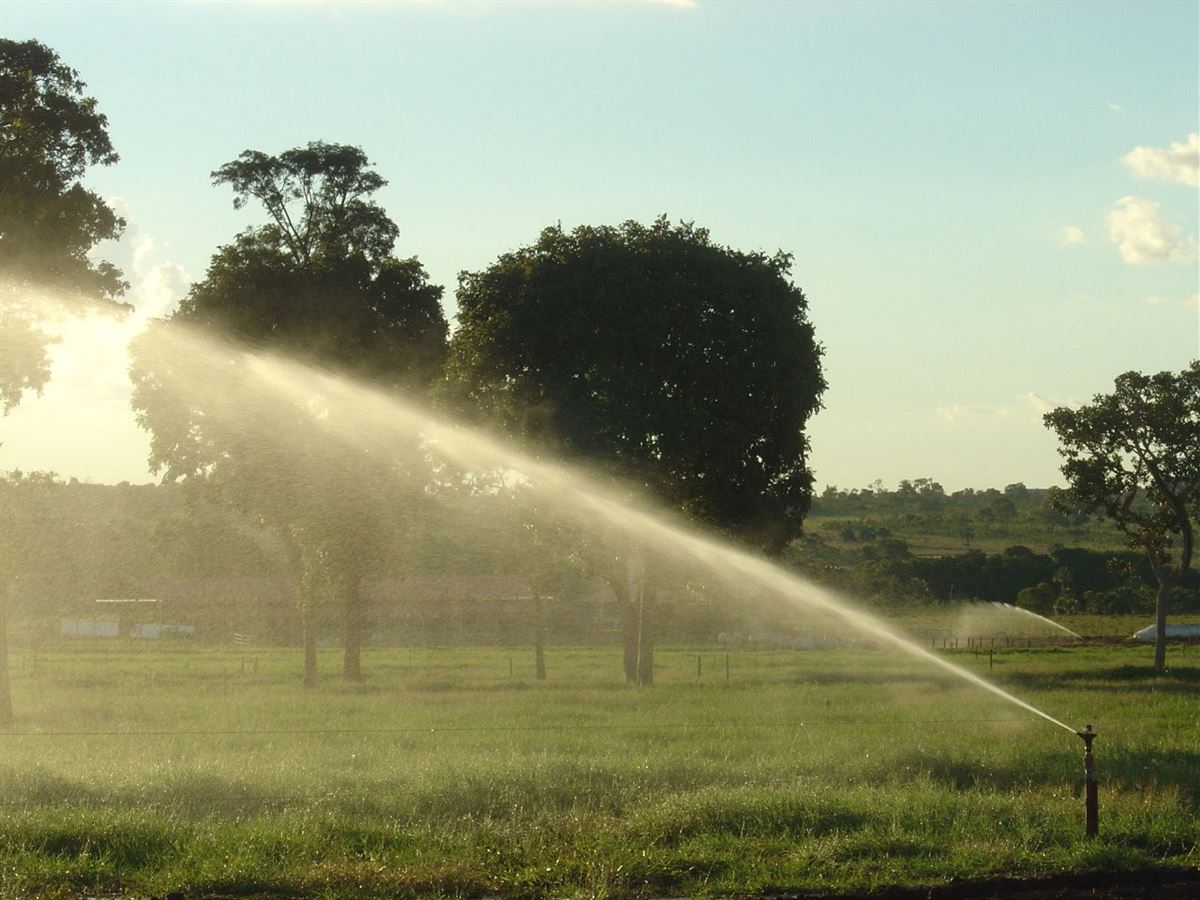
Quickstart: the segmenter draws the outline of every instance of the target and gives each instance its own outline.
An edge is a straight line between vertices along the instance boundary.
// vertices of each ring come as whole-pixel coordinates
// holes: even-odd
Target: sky
[[[89,171],[84,183],[122,211],[129,224],[121,241],[96,249],[126,272],[137,314],[123,325],[95,320],[63,323],[50,384],[0,421],[0,469],[45,470],[96,482],[147,482],[148,440],[129,412],[124,343],[148,317],[169,313],[221,244],[262,219],[211,183],[209,172],[248,148],[274,153],[315,140],[360,145],[389,183],[376,197],[400,228],[397,255],[419,257],[453,309],[457,273],[484,268],[500,254],[531,243],[544,226],[650,221],[660,214],[705,226],[718,244],[794,255],[793,279],[808,299],[830,387],[809,430],[817,489],[930,477],[951,489],[1061,484],[1056,442],[1040,420],[1050,407],[1088,402],[1124,371],[1180,370],[1200,355],[1197,243],[1200,172],[1200,5],[1193,2],[1088,3],[420,2],[3,2],[0,6],[0,36],[45,42],[80,74],[105,115],[120,163]]]

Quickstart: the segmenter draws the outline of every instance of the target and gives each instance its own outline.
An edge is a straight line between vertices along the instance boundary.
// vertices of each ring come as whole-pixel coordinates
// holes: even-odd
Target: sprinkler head
[[[1090,751],[1092,742],[1096,735],[1091,724],[1087,724],[1083,730],[1075,732],[1084,741],[1086,750]]]

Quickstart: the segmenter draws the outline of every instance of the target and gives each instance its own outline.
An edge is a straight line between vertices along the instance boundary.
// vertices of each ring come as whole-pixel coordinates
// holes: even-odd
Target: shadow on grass
[[[1067,786],[1081,789],[1080,754],[1066,754],[1056,751],[1023,754],[1020,766],[991,766],[985,761],[970,756],[932,755],[915,752],[906,752],[880,765],[876,777],[884,781],[889,777],[910,778],[921,775],[955,790],[986,788],[1005,792],[1027,787],[1048,788]],[[1101,756],[1098,749],[1100,783],[1105,786],[1133,792],[1145,789],[1148,785],[1177,790],[1184,801],[1191,804],[1200,803],[1200,749],[1169,749],[1143,752],[1121,748],[1111,748]]]
[[[1195,694],[1200,684],[1200,667],[1177,665],[1160,674],[1149,665],[1124,665],[1117,666],[1100,666],[1084,671],[1012,673],[1005,676],[1004,681],[1006,685],[1018,685],[1024,688],[1049,690],[1073,688],[1106,688],[1113,682],[1119,682],[1123,691]]]
[[[123,824],[111,824],[98,828],[80,828],[74,824],[44,826],[30,829],[22,838],[23,843],[42,854],[74,860],[82,857],[99,859],[118,872],[139,869],[151,863],[179,853],[173,837],[168,831],[155,825]]]
[[[894,687],[900,685],[918,685],[932,689],[939,688],[949,685],[957,686],[958,682],[948,680],[941,672],[931,667],[921,667],[913,669],[899,669],[888,668],[849,670],[832,672],[806,671],[789,679],[796,683],[822,686],[849,685],[862,685]]]
[[[691,841],[770,839],[811,840],[833,834],[855,833],[869,823],[869,813],[831,798],[818,800],[775,794],[757,789],[725,791],[702,789],[695,792],[668,797],[652,808],[641,812],[628,822],[630,845],[675,848]]]
[[[682,885],[690,883],[705,883],[720,878],[732,868],[728,863],[720,860],[674,855],[668,860],[655,859],[635,860],[628,866],[628,871],[614,881],[633,895],[644,895],[648,892],[659,896],[678,892]]]
[[[37,771],[30,773],[22,772],[20,779],[8,772],[4,772],[5,802],[31,806],[49,806],[64,804],[75,806],[86,805],[102,802],[101,795],[94,787],[79,780],[44,771]]]
[[[185,885],[174,896],[200,898],[204,900],[223,900],[235,898],[269,898],[279,900],[311,896],[310,893],[297,886],[285,883],[254,880],[222,879],[216,879],[208,881],[201,881],[194,885]],[[173,894],[169,893],[165,896],[170,900]]]
[[[1193,805],[1200,804],[1200,750],[1172,748],[1143,753],[1118,749],[1110,755],[1101,772],[1102,780],[1129,789],[1144,787],[1149,783],[1176,788],[1184,799]]]
[[[1020,766],[991,766],[985,761],[973,756],[953,755],[933,755],[916,751],[909,751],[879,763],[875,777],[884,782],[891,777],[907,781],[922,776],[937,784],[960,791],[981,788],[1005,792],[1020,788],[1070,785],[1078,768],[1075,756],[1067,757],[1058,752],[1023,753]]]

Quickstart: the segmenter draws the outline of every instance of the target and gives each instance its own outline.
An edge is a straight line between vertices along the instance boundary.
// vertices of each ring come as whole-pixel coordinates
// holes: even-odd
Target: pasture
[[[1172,649],[1169,674],[1154,676],[1147,647],[1087,646],[946,653],[1070,725],[1096,724],[1101,838],[1083,839],[1080,740],[985,691],[887,649],[744,652],[669,647],[660,651],[653,689],[625,686],[616,648],[549,648],[549,680],[537,683],[528,649],[374,649],[363,654],[367,680],[353,685],[336,678],[337,653],[322,650],[320,686],[301,688],[296,651],[114,642],[11,652],[16,729],[0,737],[0,896],[73,897],[86,893],[287,896],[661,896],[808,890],[865,890],[885,885],[934,885],[956,879],[1200,864],[1200,648]]]

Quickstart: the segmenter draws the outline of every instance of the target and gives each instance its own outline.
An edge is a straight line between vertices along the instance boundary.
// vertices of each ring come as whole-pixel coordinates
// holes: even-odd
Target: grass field
[[[660,653],[654,689],[630,689],[620,682],[614,649],[551,649],[548,682],[534,682],[528,650],[374,650],[364,656],[369,679],[353,686],[331,676],[313,691],[299,687],[296,652],[266,650],[241,654],[196,647],[113,646],[13,652],[16,733],[0,736],[0,896],[80,896],[80,892],[361,895],[652,896],[785,889],[863,889],[886,884],[935,884],[958,878],[1200,864],[1200,647],[1172,653],[1169,675],[1152,676],[1148,649],[1098,646],[999,651],[989,658],[960,650],[949,655],[1071,725],[1096,724],[1102,836],[1091,843],[1082,837],[1081,742],[1069,733],[980,690],[889,651],[741,652],[721,653],[673,648]]]

